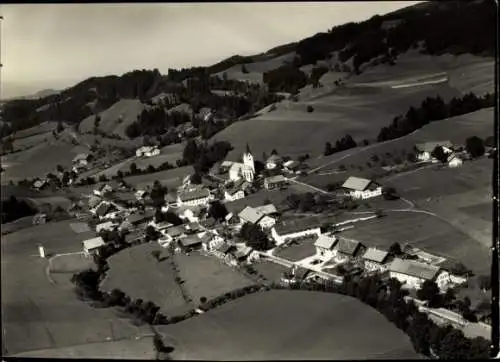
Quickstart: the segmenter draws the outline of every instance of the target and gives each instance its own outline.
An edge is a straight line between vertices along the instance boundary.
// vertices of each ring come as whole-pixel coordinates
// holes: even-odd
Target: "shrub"
[[[314,110],[314,108],[312,106],[308,105],[307,107],[307,111],[308,113],[312,113]]]

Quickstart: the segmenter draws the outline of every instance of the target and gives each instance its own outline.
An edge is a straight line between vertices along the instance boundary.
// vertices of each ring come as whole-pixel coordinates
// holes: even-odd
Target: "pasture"
[[[167,256],[167,251],[156,244],[144,244],[128,248],[110,257],[108,261],[110,269],[106,277],[101,284],[101,289],[110,291],[116,288],[121,290],[134,300],[140,298],[146,301],[151,301],[158,305],[166,316],[178,315],[188,307],[182,296],[181,291],[175,280],[175,276],[169,260],[163,260],[159,262],[150,254],[155,250],[162,251],[162,258]]]
[[[296,262],[308,257],[315,255],[316,251],[314,244],[315,240],[316,242],[316,237],[312,237],[302,240],[298,241],[276,252],[275,251],[275,255],[284,259],[288,260],[292,262]]]
[[[288,268],[279,264],[268,261],[261,261],[256,263],[252,264],[253,268],[269,282],[279,283],[281,279],[282,274],[290,268]]]
[[[99,114],[101,120],[98,128],[108,134],[115,134],[126,139],[125,131],[126,127],[137,119],[137,116],[147,107],[137,99],[121,99],[106,110]],[[92,132],[94,126],[95,116],[92,115],[83,120],[80,124],[80,131],[86,133]]]
[[[204,297],[209,300],[216,297],[237,289],[254,284],[252,281],[243,274],[214,257],[207,256],[194,252],[188,255],[182,254],[176,254],[174,258],[179,270],[180,277],[184,282],[184,287],[188,296],[190,296],[194,304],[199,304],[200,298]]]
[[[111,309],[95,309],[77,298],[69,279],[72,272],[89,265],[62,257],[56,263],[56,270],[65,274],[53,273],[57,282],[51,279],[49,259],[40,259],[35,245],[41,241],[50,253],[82,250],[78,239],[83,239],[82,234],[78,235],[71,232],[67,221],[31,227],[2,237],[1,247],[2,291],[1,297],[2,309],[3,342],[8,355],[31,351],[31,355],[37,355],[38,350],[56,350],[60,348],[121,339],[132,338],[138,333],[138,329],[126,321],[119,319]],[[87,349],[87,355],[95,358],[104,357],[98,349]]]
[[[279,360],[314,359],[381,359],[418,358],[407,336],[388,321],[377,311],[350,297],[340,295],[315,292],[274,290],[251,294],[178,324],[159,327],[160,332],[173,336],[178,342],[174,347],[173,359],[209,360]]]
[[[124,179],[127,183],[138,189],[143,189],[149,186],[152,186],[155,180],[159,181],[165,186],[169,188],[173,188],[177,187],[181,185],[183,180],[186,176],[194,174],[194,170],[192,166],[183,166],[185,167],[180,167],[169,170],[157,172],[151,174],[137,175],[133,176],[129,176]]]
[[[370,220],[356,224],[355,228],[344,231],[343,236],[357,240],[369,247],[376,247],[387,250],[393,243],[398,242],[402,246],[407,243],[414,247],[418,248],[435,255],[460,261],[477,273],[488,273],[490,263],[489,262],[488,249],[448,223],[434,216],[413,211],[407,212],[396,212],[386,211],[387,217]]]

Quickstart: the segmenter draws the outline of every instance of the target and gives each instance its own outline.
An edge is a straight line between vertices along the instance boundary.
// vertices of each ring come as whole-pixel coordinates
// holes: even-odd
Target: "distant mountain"
[[[11,125],[12,129],[2,130],[3,135],[48,121],[60,121],[71,124],[77,124],[87,117],[105,110],[121,99],[138,99],[145,103],[161,93],[175,94],[180,103],[189,103],[195,111],[203,107],[223,109],[234,117],[240,117],[243,110],[252,113],[256,107],[269,104],[274,98],[267,95],[257,86],[246,85],[240,80],[249,80],[244,77],[235,80],[221,79],[212,82],[211,76],[222,73],[228,69],[237,66],[241,68],[241,73],[249,73],[244,68],[258,62],[266,62],[265,70],[253,74],[272,92],[296,93],[307,84],[312,84],[329,69],[321,66],[321,62],[329,61],[335,52],[336,67],[340,67],[341,71],[359,74],[372,64],[375,59],[378,64],[396,64],[399,55],[411,49],[421,48],[423,53],[430,55],[471,53],[477,55],[493,55],[495,50],[496,12],[495,2],[489,0],[477,1],[457,1],[425,2],[381,16],[375,16],[363,22],[343,24],[295,43],[286,44],[254,56],[234,56],[210,66],[168,70],[168,75],[163,75],[157,70],[136,70],[117,76],[93,77],[62,91],[44,90],[32,96],[9,101],[3,105],[3,119]],[[210,93],[211,89],[232,91],[239,94],[224,101],[223,97]],[[279,57],[291,54],[292,60],[271,62]],[[163,126],[147,125],[155,130],[152,134],[165,131]],[[308,65],[314,68],[308,75],[299,69]]]

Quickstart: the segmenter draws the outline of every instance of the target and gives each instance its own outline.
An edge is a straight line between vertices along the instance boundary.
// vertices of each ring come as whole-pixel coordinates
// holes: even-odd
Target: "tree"
[[[153,250],[152,252],[151,250],[151,254],[156,260],[158,262],[160,261],[161,251],[157,250]]]
[[[399,199],[399,197],[394,187],[384,187],[382,191],[382,196],[383,194],[384,199],[389,200],[394,200]]]
[[[216,200],[211,203],[207,214],[217,220],[222,220],[227,216],[228,212],[225,206],[220,201]]]
[[[327,156],[332,154],[333,153],[333,149],[331,144],[330,142],[326,142],[325,145],[324,155]]]
[[[491,276],[489,275],[481,275],[480,277],[479,275],[478,281],[479,287],[484,291],[490,290],[491,288]]]
[[[403,252],[401,247],[399,243],[396,242],[392,244],[389,249],[389,253],[390,253],[395,256],[399,256],[403,254]]]
[[[423,284],[421,288],[417,292],[417,296],[419,299],[428,301],[429,306],[433,308],[440,307],[442,304],[442,300],[439,288],[435,282],[430,280],[426,280]]]
[[[271,151],[271,155],[278,155],[278,153],[276,149],[274,149]]]
[[[436,158],[439,161],[443,163],[446,163],[448,158],[445,152],[444,151],[442,146],[436,146],[434,150],[431,153],[432,157]]]
[[[249,72],[245,64],[242,64],[241,68],[241,72],[245,74],[248,74]]]
[[[474,158],[476,158],[484,155],[485,151],[484,143],[482,139],[476,136],[474,136],[466,139],[466,149],[469,154]]]
[[[136,164],[137,163],[132,163],[130,166],[130,173],[133,175],[137,174],[138,172],[139,174],[139,170]]]
[[[56,132],[59,133],[61,133],[64,129],[63,125],[61,121],[58,121],[57,126]]]
[[[147,241],[155,241],[159,238],[159,234],[153,226],[150,225],[146,227],[145,232],[145,237]]]
[[[462,263],[461,262],[457,262],[450,268],[450,272],[453,274],[461,276],[470,275],[471,275],[471,271]]]
[[[245,223],[242,227],[240,231],[240,236],[245,240],[247,245],[257,250],[268,250],[272,245],[266,234],[263,231],[258,225],[249,223]]]
[[[191,183],[196,184],[201,184],[202,182],[202,177],[200,173],[196,172],[190,177],[190,179]]]
[[[201,297],[200,298],[200,303],[203,304],[207,302],[207,298],[203,296]]]
[[[369,145],[369,141],[366,139],[363,140],[363,145],[365,146]]]
[[[312,113],[314,110],[314,108],[310,105],[307,106],[307,111],[308,113]]]

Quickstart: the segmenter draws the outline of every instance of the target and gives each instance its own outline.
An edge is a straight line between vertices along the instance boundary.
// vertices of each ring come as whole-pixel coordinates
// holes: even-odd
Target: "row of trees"
[[[266,234],[258,224],[254,224],[246,222],[242,227],[239,234],[242,239],[246,241],[246,245],[256,250],[263,251],[271,249],[275,244],[270,240]]]
[[[378,135],[377,140],[381,142],[401,137],[423,127],[431,122],[476,111],[481,108],[492,107],[494,104],[494,95],[489,93],[480,98],[473,93],[469,93],[460,98],[454,98],[446,104],[440,96],[435,97],[427,97],[418,108],[410,107],[406,114],[395,117],[391,125],[387,127],[383,127]]]
[[[307,84],[308,78],[306,74],[296,67],[292,65],[284,65],[275,69],[268,71],[263,74],[263,81],[271,92],[286,92],[294,94],[296,93]]]
[[[217,162],[224,160],[227,155],[233,148],[229,142],[225,141],[216,141],[209,145],[205,143],[201,143],[193,139],[189,139],[183,151],[183,160],[186,164],[193,165],[197,174],[206,174],[212,166]]]
[[[11,196],[7,199],[1,201],[1,209],[0,218],[2,224],[14,221],[20,218],[28,216],[33,216],[39,211],[24,200],[18,200],[15,196]]]
[[[190,122],[192,118],[188,113],[175,111],[169,111],[163,108],[157,107],[151,107],[153,108],[144,109],[138,116],[136,121],[127,126],[125,132],[128,137],[132,139],[144,135],[161,135],[167,132],[170,128],[174,128],[182,124]]]
[[[349,134],[348,134],[336,141],[335,146],[333,146],[330,142],[326,142],[325,146],[324,155],[327,156],[338,152],[357,147],[357,144]]]

